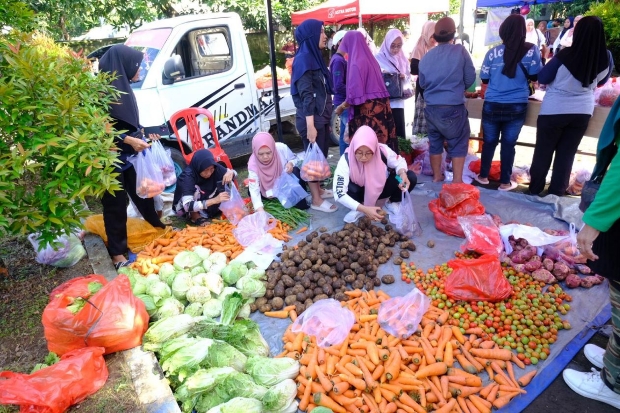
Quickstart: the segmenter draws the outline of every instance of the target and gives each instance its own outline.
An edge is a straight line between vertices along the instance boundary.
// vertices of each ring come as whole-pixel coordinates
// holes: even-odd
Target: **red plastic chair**
[[[170,123],[174,133],[178,141],[181,152],[187,164],[191,162],[194,152],[204,148],[204,141],[201,134],[199,121],[197,118],[198,115],[204,115],[209,121],[214,146],[208,148],[212,153],[217,163],[223,163],[227,168],[232,169],[232,165],[228,156],[220,146],[216,131],[214,119],[210,111],[204,108],[190,107],[192,108],[183,109],[176,112],[170,117]],[[184,147],[177,125],[182,119],[185,123],[186,129],[185,133],[191,143],[192,148],[192,152],[186,153]]]

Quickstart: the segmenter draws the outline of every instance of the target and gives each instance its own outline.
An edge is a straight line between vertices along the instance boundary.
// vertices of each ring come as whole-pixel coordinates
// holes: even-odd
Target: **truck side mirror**
[[[177,80],[182,78],[185,76],[185,72],[181,57],[178,55],[173,55],[166,61],[164,65],[164,69],[162,75],[162,84],[167,85],[173,84]]]

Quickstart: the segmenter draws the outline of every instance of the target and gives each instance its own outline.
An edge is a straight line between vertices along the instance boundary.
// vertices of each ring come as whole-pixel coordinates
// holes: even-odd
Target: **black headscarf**
[[[596,79],[597,75],[609,67],[609,61],[602,21],[597,16],[587,16],[580,20],[574,29],[573,36],[573,42],[571,47],[564,48],[555,55],[577,80],[581,82],[583,87],[588,87]]]
[[[562,39],[565,34],[572,28],[573,28],[573,24],[574,18],[571,16],[568,17],[562,21],[562,29],[559,35],[559,38]],[[568,28],[564,27],[564,23],[567,18],[570,22],[570,26]]]
[[[132,126],[137,130],[140,129],[138,106],[134,95],[130,85],[130,81],[135,75],[138,70],[143,59],[143,53],[125,45],[119,44],[111,47],[101,58],[99,62],[99,68],[100,72],[110,73],[116,77],[111,84],[122,93],[119,99],[116,103],[110,105],[109,112],[110,116]]]
[[[308,19],[301,23],[295,31],[295,36],[299,46],[298,50],[293,61],[292,69],[291,88],[291,94],[298,94],[296,83],[303,75],[306,71],[313,70],[321,70],[324,75],[327,93],[332,94],[332,77],[323,59],[319,44],[323,22],[315,19]]]
[[[509,16],[500,24],[499,33],[505,47],[503,58],[504,62],[504,66],[501,73],[510,78],[514,78],[516,73],[517,66],[526,53],[532,48],[533,44],[525,42],[526,32],[526,27],[524,17],[514,14]]]
[[[173,205],[177,205],[178,201],[184,196],[194,195],[197,185],[204,194],[205,198],[209,198],[217,190],[217,183],[222,181],[223,176],[227,172],[227,168],[216,162],[213,155],[209,149],[201,149],[195,152],[190,163],[177,179],[176,187],[173,201]],[[211,166],[216,166],[213,174],[207,179],[202,178],[200,173]]]

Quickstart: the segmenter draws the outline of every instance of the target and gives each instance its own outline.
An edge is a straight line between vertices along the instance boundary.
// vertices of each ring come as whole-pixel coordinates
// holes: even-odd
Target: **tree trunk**
[[[65,41],[69,41],[70,39],[66,26],[65,19],[64,15],[61,15],[59,19],[59,26],[62,32],[63,38]]]

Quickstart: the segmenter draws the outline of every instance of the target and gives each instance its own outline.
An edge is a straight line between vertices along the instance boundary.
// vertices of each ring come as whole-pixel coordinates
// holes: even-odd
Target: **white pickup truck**
[[[216,13],[201,15],[190,15],[161,20],[145,24],[130,34],[125,44],[144,52],[140,80],[132,85],[138,104],[141,123],[147,131],[158,131],[162,136],[162,143],[171,149],[173,159],[180,169],[185,166],[176,137],[172,133],[169,121],[172,114],[181,109],[192,107],[206,108],[214,115],[218,140],[230,158],[234,158],[251,153],[251,138],[257,131],[267,131],[276,120],[275,109],[271,89],[258,89],[255,82],[253,65],[241,20],[236,13]],[[290,85],[279,86],[281,120],[294,122],[295,109],[290,92]],[[208,122],[200,122],[205,147],[211,146],[213,142]],[[182,128],[180,132],[186,152],[191,151],[191,145]]]

